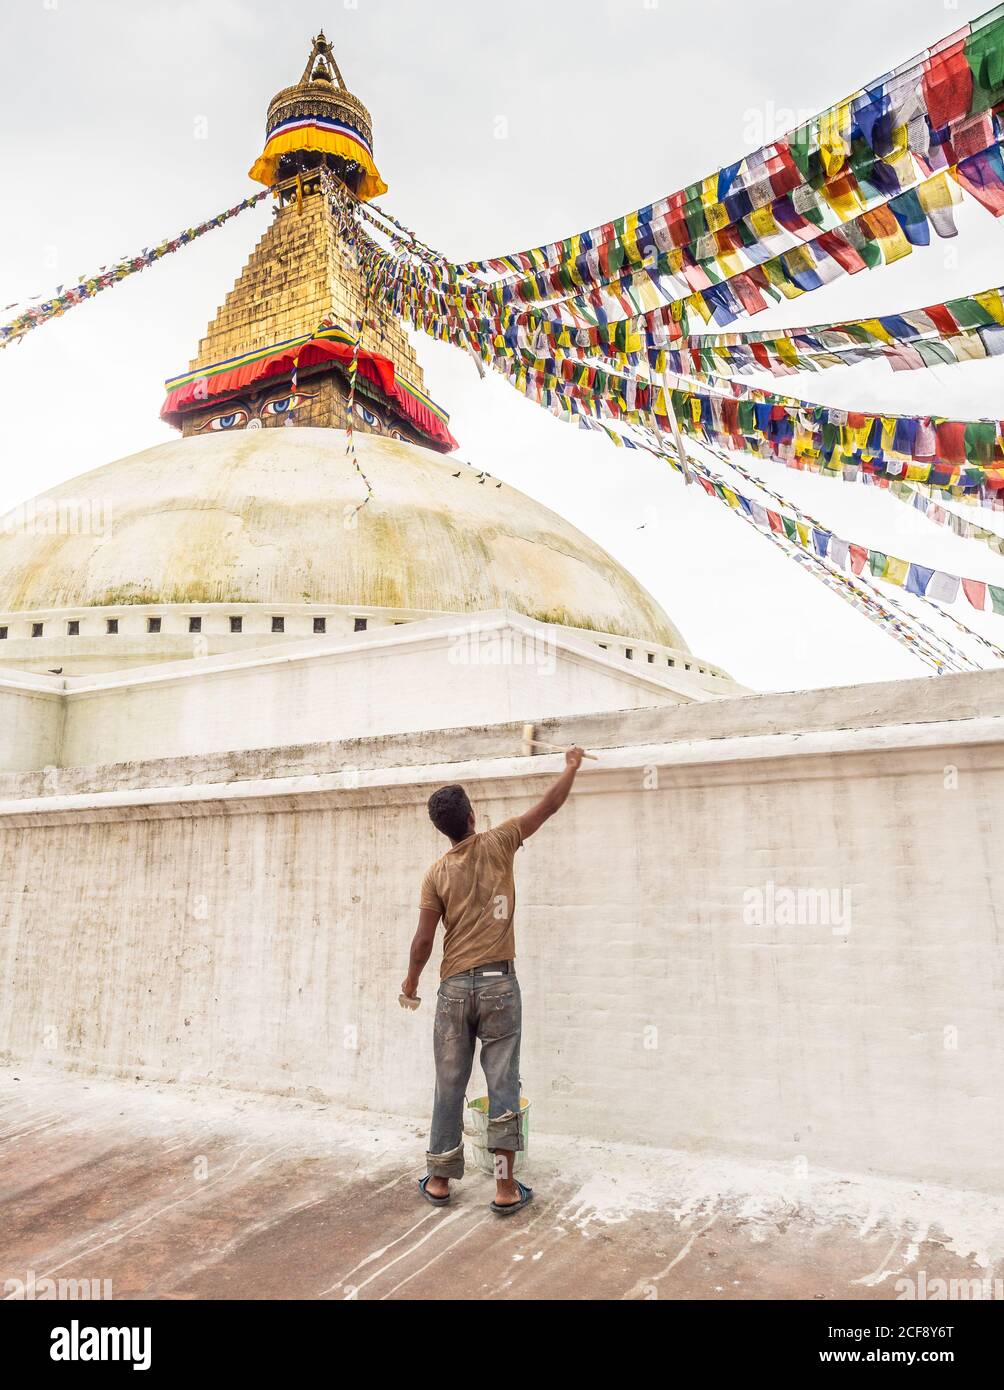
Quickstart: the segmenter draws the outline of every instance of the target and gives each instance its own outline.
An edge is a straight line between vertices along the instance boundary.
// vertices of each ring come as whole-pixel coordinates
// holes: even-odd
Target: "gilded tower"
[[[372,304],[350,247],[342,240],[320,181],[324,168],[363,203],[387,190],[373,159],[371,118],[363,103],[348,90],[323,30],[315,37],[300,82],[277,93],[267,107],[265,147],[249,176],[273,189],[273,219],[203,337],[186,373],[168,380],[162,416],[187,436],[213,431],[303,425],[345,429],[350,419],[350,363],[357,363],[352,422],[354,430],[385,435],[445,451],[454,447],[446,414],[429,399],[414,351],[398,320]]]

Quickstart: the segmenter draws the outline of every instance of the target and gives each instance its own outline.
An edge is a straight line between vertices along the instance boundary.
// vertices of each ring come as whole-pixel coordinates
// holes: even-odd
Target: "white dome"
[[[663,610],[632,576],[591,540],[544,506],[494,479],[481,483],[466,464],[384,436],[356,434],[357,460],[373,486],[373,497],[359,513],[352,512],[365,495],[364,484],[346,457],[343,431],[298,427],[208,435],[165,443],[68,481],[28,504],[28,511],[104,519],[89,535],[62,524],[48,535],[40,525],[0,533],[0,612],[13,613],[132,605],[255,604],[327,604],[447,613],[509,608],[550,623],[631,637],[687,652],[684,640]]]

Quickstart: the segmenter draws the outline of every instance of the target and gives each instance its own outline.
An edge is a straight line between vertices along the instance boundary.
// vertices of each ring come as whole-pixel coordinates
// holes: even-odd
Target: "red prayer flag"
[[[849,545],[849,554],[852,571],[857,575],[861,574],[868,559],[868,553],[867,549],[859,545],[853,543]]]
[[[939,304],[926,307],[923,312],[928,316],[941,334],[954,335],[958,332],[958,325],[954,317],[944,304]]]
[[[858,252],[837,228],[820,234],[815,242],[847,272],[853,274],[864,268],[866,264]]]
[[[941,421],[936,427],[938,450],[938,458],[942,461],[959,465],[966,464],[965,441],[965,422]]]
[[[931,57],[926,67],[923,80],[923,89],[932,128],[937,129],[968,114],[973,96],[972,74],[965,56],[963,42],[959,41],[951,47]]]
[[[986,586],[985,582],[962,578],[962,588],[972,606],[979,611],[983,611],[985,606]]]
[[[747,313],[752,314],[758,313],[767,307],[767,302],[749,273],[744,273],[732,278],[730,282],[731,286]]]

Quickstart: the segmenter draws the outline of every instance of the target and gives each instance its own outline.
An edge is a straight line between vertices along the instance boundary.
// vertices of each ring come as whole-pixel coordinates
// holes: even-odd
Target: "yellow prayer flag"
[[[638,214],[636,210],[625,217],[625,229],[620,239],[625,249],[625,253],[630,261],[636,262],[640,259],[640,255],[637,244]]]
[[[772,210],[772,206],[768,204],[762,207],[753,210],[748,216],[748,221],[752,229],[759,238],[778,234],[780,229]]]
[[[901,159],[909,149],[909,130],[907,124],[902,124],[894,128],[891,139],[891,147],[887,154],[882,156],[884,162],[893,163]]]
[[[909,568],[909,562],[889,555],[882,578],[893,584],[901,586],[905,584]]]
[[[918,171],[912,153],[905,144],[904,147],[884,157],[883,162],[893,171],[901,187],[908,187],[918,178]]]
[[[823,183],[819,191],[826,202],[843,223],[857,216],[861,210],[862,204],[856,189],[844,178],[840,178],[832,185],[827,181]]]
[[[646,311],[656,310],[661,307],[664,301],[653,283],[646,275],[636,280],[632,287],[632,292],[641,302],[641,307]],[[628,347],[628,352],[637,350]]]
[[[891,264],[911,254],[912,248],[909,241],[901,230],[897,229],[896,233],[879,238],[884,259],[886,264]]]
[[[944,171],[932,178],[918,184],[917,192],[921,206],[925,213],[951,206],[958,205],[962,200],[962,194],[957,185]]]
[[[730,224],[730,218],[727,211],[723,205],[717,202],[705,207],[704,211],[709,231],[718,231]]]
[[[739,253],[734,251],[720,254],[715,257],[715,262],[722,272],[724,278],[728,279],[738,275],[744,271],[745,267]]]
[[[686,302],[688,306],[696,311],[701,317],[706,324],[711,320],[712,312],[702,294],[698,290],[687,298]]]
[[[992,289],[977,293],[973,297],[987,313],[988,311],[998,324],[1004,324],[1004,304],[999,289]]]
[[[860,321],[862,327],[873,337],[879,341],[886,343],[892,343],[895,341],[882,324],[880,320],[875,318],[865,319]]]
[[[850,146],[845,134],[850,130],[850,103],[845,103],[822,114],[819,121],[819,149],[824,169],[827,175],[838,171],[844,164]]]
[[[786,298],[791,299],[799,296],[803,291],[785,274],[780,258],[774,258],[763,263],[762,268],[772,286],[780,291]]]

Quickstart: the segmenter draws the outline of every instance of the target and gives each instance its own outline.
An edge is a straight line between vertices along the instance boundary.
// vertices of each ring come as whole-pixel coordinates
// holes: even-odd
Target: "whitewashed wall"
[[[615,709],[629,709],[722,698],[738,690],[730,681],[604,654],[593,642],[533,620],[499,615],[459,620],[434,619],[348,638],[318,638],[277,647],[51,681],[64,705],[62,716],[51,720],[59,743],[41,745],[28,719],[27,699],[46,678],[12,671],[10,703],[15,715],[0,744],[0,772],[56,764],[82,766],[417,731],[449,725],[479,725]],[[7,707],[0,685],[0,723]]]
[[[581,733],[597,746],[637,737],[582,773],[569,804],[518,856],[518,966],[526,1006],[523,1073],[536,1127],[552,1132],[746,1154],[985,1187],[999,1181],[1002,1125],[1001,812],[1004,805],[1004,714],[975,712],[1001,702],[1001,682],[966,687],[958,681],[772,697],[584,720]],[[476,736],[458,737],[459,763],[416,762],[448,739],[401,739],[396,762],[387,743],[347,779],[322,758],[234,783],[196,760],[112,780],[72,775],[58,794],[39,797],[37,779],[4,779],[0,809],[0,1051],[19,1060],[322,1097],[424,1118],[431,1102],[432,969],[423,984],[424,1007],[414,1016],[397,1007],[423,868],[443,847],[422,805],[432,785],[461,778],[493,823],[528,805],[554,761],[498,757],[510,732],[473,757]],[[784,922],[781,890],[810,890],[822,919]],[[757,920],[755,895],[774,884],[774,920]],[[908,706],[918,688],[911,723],[893,718],[898,690]],[[965,715],[956,693],[973,690]]]
[[[0,670],[0,770],[14,772],[42,769],[58,760],[64,708],[59,689],[61,683],[57,678]]]

